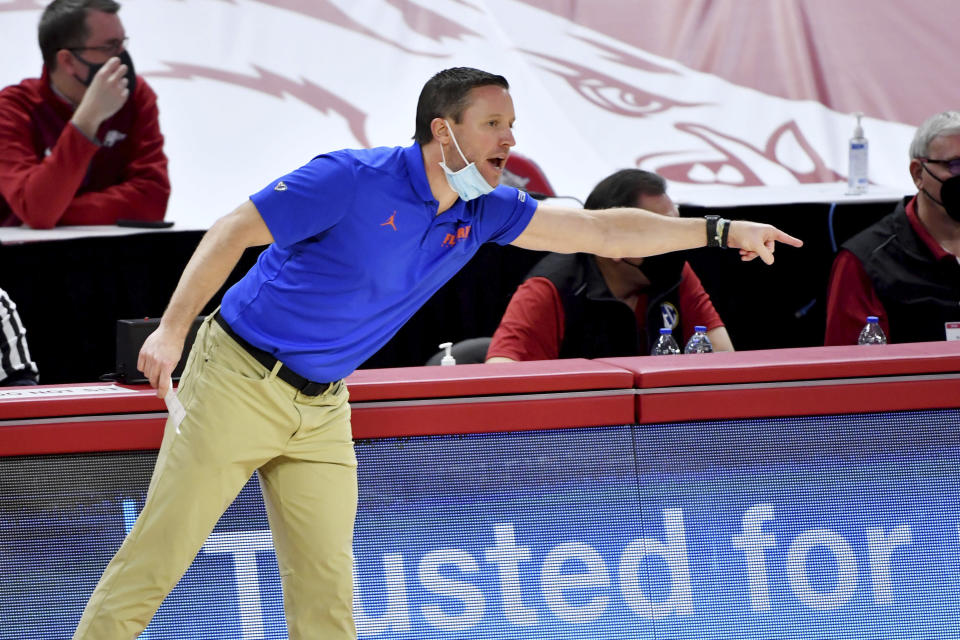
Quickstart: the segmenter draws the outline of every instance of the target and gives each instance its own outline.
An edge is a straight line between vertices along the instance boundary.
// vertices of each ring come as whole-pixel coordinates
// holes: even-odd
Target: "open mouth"
[[[498,173],[502,171],[505,166],[506,158],[496,157],[488,158],[488,163],[490,163]]]

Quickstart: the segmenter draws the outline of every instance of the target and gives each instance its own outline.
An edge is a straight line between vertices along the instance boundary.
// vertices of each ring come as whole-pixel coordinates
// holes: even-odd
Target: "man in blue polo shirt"
[[[280,568],[289,638],[356,638],[352,614],[352,535],[357,502],[356,469],[344,378],[389,340],[410,316],[487,241],[541,250],[638,257],[707,245],[739,247],[742,258],[772,262],[775,241],[800,246],[801,242],[766,224],[671,218],[635,209],[615,209],[600,215],[538,203],[516,189],[497,185],[513,145],[514,109],[505,78],[474,69],[456,68],[439,72],[423,87],[417,108],[415,143],[407,148],[340,151],[318,156],[301,168],[273,182],[212,226],[190,260],[156,331],[144,343],[138,365],[164,398],[191,322],[223,283],[246,247],[269,244],[254,267],[224,297],[220,311],[209,318],[198,333],[178,390],[186,417],[168,421],[144,509],[90,599],[74,637],[104,640],[135,638],[188,566],[219,518],[254,471],[258,471]]]

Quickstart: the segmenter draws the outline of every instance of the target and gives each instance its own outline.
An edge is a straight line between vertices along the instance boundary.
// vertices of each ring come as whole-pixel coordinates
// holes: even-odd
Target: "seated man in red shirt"
[[[694,333],[694,325],[705,325],[715,351],[733,351],[729,335],[698,278],[681,254],[673,253],[643,258],[614,259],[586,254],[549,254],[535,266],[513,296],[487,351],[487,362],[648,355],[662,327],[671,327],[680,346]],[[668,216],[679,216],[677,208],[667,195],[665,181],[655,174],[637,169],[625,169],[608,176],[593,189],[584,208],[596,210],[618,207],[637,207]]]
[[[155,94],[143,79],[136,76],[125,46],[127,38],[117,13],[120,7],[114,0],[55,0],[44,9],[39,25],[39,40],[44,62],[42,78],[27,79],[0,92],[0,227],[24,224],[36,228],[51,228],[56,225],[113,224],[119,219],[160,222],[164,216],[170,191]]]
[[[889,342],[900,343],[960,339],[960,177],[960,111],[947,111],[928,118],[918,129],[911,144],[909,170],[919,193],[905,204],[901,202],[893,212],[846,242],[834,261],[828,292],[825,345],[855,344],[868,315],[877,316]]]

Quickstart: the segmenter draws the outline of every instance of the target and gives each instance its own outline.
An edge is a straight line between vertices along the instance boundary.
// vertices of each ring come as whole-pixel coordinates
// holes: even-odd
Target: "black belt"
[[[271,372],[279,360],[268,352],[253,346],[235,332],[227,323],[218,310],[214,315],[214,319],[227,334],[248,353]],[[314,396],[324,393],[333,383],[329,382],[314,382],[302,376],[290,369],[287,365],[283,364],[277,373],[277,377],[284,381],[305,395]]]

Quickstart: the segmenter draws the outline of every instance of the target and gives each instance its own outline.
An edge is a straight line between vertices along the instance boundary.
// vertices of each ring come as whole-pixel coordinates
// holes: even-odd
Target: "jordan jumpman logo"
[[[398,231],[394,221],[395,217],[397,213],[395,209],[391,216],[384,222],[379,225],[382,226],[388,226],[392,227],[394,231]]]

